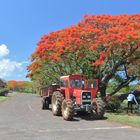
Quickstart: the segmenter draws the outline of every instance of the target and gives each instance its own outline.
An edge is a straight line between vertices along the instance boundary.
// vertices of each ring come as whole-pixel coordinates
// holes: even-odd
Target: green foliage
[[[127,110],[127,106],[128,102],[126,98],[121,104],[120,109],[122,112]]]
[[[131,90],[130,86],[127,86],[123,88],[118,92],[123,93],[128,93],[130,90],[131,92]]]
[[[130,85],[130,84],[126,86],[121,89],[117,94],[124,93],[128,93],[130,91],[135,90],[139,90],[140,89],[140,85]],[[106,91],[108,92],[106,93],[110,93],[113,92],[115,88],[117,85],[118,84],[114,82],[110,82],[112,83],[109,83]]]
[[[38,91],[35,87],[34,89],[32,88],[27,88],[23,89],[17,88],[13,90],[18,92],[25,93],[30,93],[37,94],[38,92]]]
[[[8,89],[6,88],[0,88],[0,96],[6,96],[8,93]]]
[[[107,99],[107,104],[106,109],[112,112],[114,112],[118,111],[119,107],[120,109],[121,101],[119,100],[119,96],[117,95],[109,97],[108,101]]]

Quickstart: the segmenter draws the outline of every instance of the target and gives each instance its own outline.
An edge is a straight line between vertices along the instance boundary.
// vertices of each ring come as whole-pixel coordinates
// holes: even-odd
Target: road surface
[[[18,94],[6,101],[0,103],[0,140],[139,140],[140,138],[140,129],[128,126],[115,123],[108,122],[107,120],[91,120],[84,117],[81,118],[77,116],[72,122],[66,121],[63,120],[62,117],[53,116],[51,110],[41,110],[41,104],[40,97],[32,94]]]

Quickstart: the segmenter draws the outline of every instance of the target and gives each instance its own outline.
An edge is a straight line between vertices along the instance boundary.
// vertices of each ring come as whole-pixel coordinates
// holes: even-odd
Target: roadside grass
[[[4,101],[10,97],[6,96],[0,96],[0,102],[3,101]]]
[[[106,113],[105,116],[105,118],[106,116],[108,121],[117,122],[124,124],[131,125],[132,126],[139,127],[140,129],[140,116],[135,115],[131,114],[126,114],[112,113]]]

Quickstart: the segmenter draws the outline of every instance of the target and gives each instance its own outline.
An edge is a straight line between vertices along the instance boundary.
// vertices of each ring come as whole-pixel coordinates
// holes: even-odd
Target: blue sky
[[[82,19],[85,13],[88,13],[89,15],[96,14],[109,14],[113,15],[122,14],[129,14],[140,13],[140,0],[81,0],[25,0],[0,0],[0,78],[7,80],[15,79],[16,80],[26,80],[25,75],[27,74],[26,67],[30,62],[29,60],[30,56],[36,48],[36,43],[39,41],[43,34],[46,34],[50,32],[58,30],[75,24]]]

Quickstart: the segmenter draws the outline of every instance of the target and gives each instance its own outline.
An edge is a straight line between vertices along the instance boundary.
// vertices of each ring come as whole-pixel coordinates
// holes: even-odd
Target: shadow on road
[[[75,122],[79,122],[82,118],[82,120],[91,121],[96,121],[98,120],[93,117],[95,116],[92,116],[89,114],[82,112],[75,114],[73,120]],[[102,117],[104,118],[100,119],[101,120],[107,120],[107,117]],[[50,108],[46,110],[48,110],[48,111],[52,112],[52,109]],[[56,116],[59,117],[63,117],[61,116]],[[44,111],[45,111],[45,110],[44,109]]]
[[[94,118],[94,116],[92,116],[90,114],[77,114],[75,115],[76,118],[79,118],[87,121],[97,121],[97,119]],[[107,120],[107,117],[104,117],[101,119],[100,120]],[[99,120],[99,119],[98,120]]]

